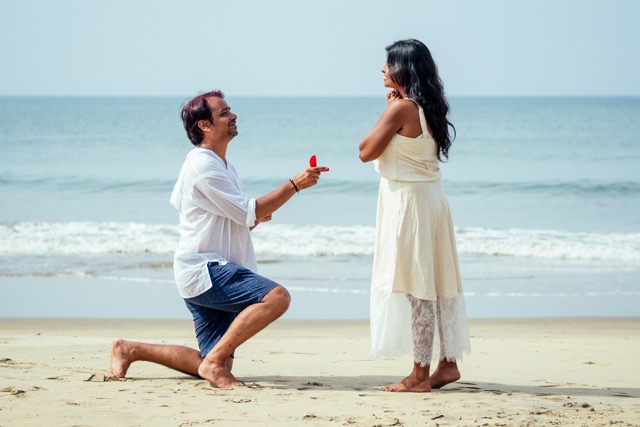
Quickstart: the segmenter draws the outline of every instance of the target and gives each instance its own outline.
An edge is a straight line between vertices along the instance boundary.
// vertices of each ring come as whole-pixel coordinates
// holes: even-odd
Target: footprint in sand
[[[303,383],[303,387],[300,387],[296,389],[301,391],[303,390],[307,390],[311,388],[312,387],[305,387],[305,386],[320,387],[325,386],[321,383],[317,382],[308,382],[304,384]]]
[[[1,359],[0,360],[0,367],[22,368],[35,366],[35,364],[33,363],[28,363],[18,362],[13,360],[9,358],[3,358]]]
[[[127,379],[122,379],[115,376],[116,375],[109,376],[104,374],[104,373],[99,372],[97,373],[92,374],[84,381],[93,382],[101,382],[120,381],[124,381]]]
[[[24,390],[18,389],[17,387],[9,386],[11,387],[6,387],[2,389],[0,389],[0,393],[7,393],[14,396],[22,395],[26,393],[26,391]]]

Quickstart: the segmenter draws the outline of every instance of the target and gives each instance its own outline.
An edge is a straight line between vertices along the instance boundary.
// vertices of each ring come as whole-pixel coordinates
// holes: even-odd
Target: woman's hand
[[[397,90],[396,89],[392,89],[392,90],[388,92],[386,96],[387,104],[389,104],[394,101],[398,99],[402,99],[403,98],[401,93]]]
[[[300,191],[301,190],[315,186],[320,178],[321,173],[329,171],[329,167],[319,166],[317,167],[311,167],[306,169],[302,171],[294,177],[293,176],[293,180]]]

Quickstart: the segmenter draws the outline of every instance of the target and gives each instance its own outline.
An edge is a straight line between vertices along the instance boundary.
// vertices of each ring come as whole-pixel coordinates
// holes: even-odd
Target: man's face
[[[237,115],[231,112],[231,110],[227,103],[224,99],[217,97],[206,98],[212,111],[213,126],[212,127],[213,131],[221,138],[228,138],[229,140],[238,135],[238,131],[236,123]]]

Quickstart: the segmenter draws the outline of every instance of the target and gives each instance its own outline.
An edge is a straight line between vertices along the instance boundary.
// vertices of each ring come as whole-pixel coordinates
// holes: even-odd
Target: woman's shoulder
[[[404,123],[411,122],[419,119],[419,106],[411,99],[404,98],[402,99],[398,99],[392,102],[388,105],[389,113],[396,117],[400,121]]]
[[[418,104],[414,100],[407,98],[401,98],[403,99],[398,99],[392,102],[389,106],[393,105],[393,108],[400,114],[404,114],[405,116],[414,117],[418,114],[420,108]]]
[[[410,99],[406,99],[397,99],[393,101],[388,104],[387,109],[388,113],[392,115],[397,117],[410,118],[414,117],[419,111],[418,107],[416,103]]]
[[[418,109],[418,105],[413,99],[407,98],[398,98],[390,103],[389,106],[393,106],[396,108],[414,110]]]

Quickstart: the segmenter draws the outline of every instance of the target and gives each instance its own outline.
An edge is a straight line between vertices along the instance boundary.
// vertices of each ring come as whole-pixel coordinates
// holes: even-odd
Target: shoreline
[[[470,319],[483,318],[613,317],[629,317],[640,316],[640,292],[635,284],[639,270],[635,268],[628,271],[596,271],[571,267],[559,270],[532,263],[507,262],[484,263],[477,261],[462,264],[467,315]],[[114,271],[98,276],[25,276],[0,276],[0,317],[115,318],[190,319],[191,315],[178,293],[169,270],[142,268],[129,271]],[[287,262],[260,265],[260,273],[285,286],[292,294],[292,304],[282,319],[340,319],[369,319],[369,265],[366,261],[355,265],[337,260],[325,260],[321,262]]]
[[[369,355],[369,329],[367,320],[279,320],[238,349],[233,373],[248,384],[231,390],[214,389],[205,381],[142,361],[131,366],[125,381],[87,381],[92,375],[106,372],[111,340],[118,338],[196,346],[190,319],[94,319],[0,318],[0,426],[11,426],[88,424],[93,425],[263,425],[354,426],[421,425],[459,426],[474,425],[638,425],[640,414],[640,365],[635,354],[640,346],[640,317],[576,318],[496,319],[471,319],[470,324],[472,352],[459,363],[463,379],[431,393],[386,393],[377,388],[408,374],[412,358],[374,360]]]

